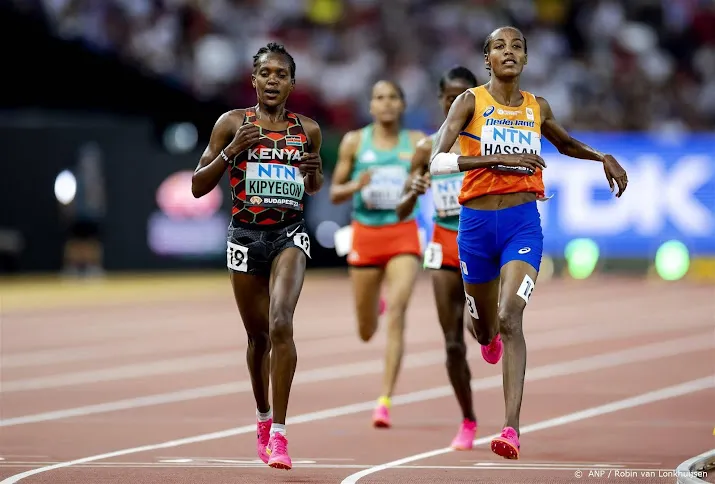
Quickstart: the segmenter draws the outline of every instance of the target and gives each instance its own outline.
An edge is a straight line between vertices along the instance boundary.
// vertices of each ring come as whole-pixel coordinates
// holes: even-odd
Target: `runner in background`
[[[373,85],[370,109],[374,122],[362,129],[346,133],[341,142],[331,187],[331,201],[337,204],[353,199],[352,246],[347,257],[354,294],[354,300],[360,338],[367,343],[377,331],[381,287],[384,280],[387,284],[387,348],[381,393],[373,415],[373,424],[377,427],[391,427],[390,407],[404,352],[405,315],[419,270],[422,251],[416,217],[417,208],[403,221],[399,220],[395,211],[409,174],[411,157],[416,144],[425,134],[421,132],[403,129],[401,119],[405,106],[404,95],[400,87],[392,82],[382,80]]]
[[[464,320],[470,316],[465,310],[465,299],[462,278],[460,272],[457,238],[460,208],[458,199],[464,173],[429,176],[429,164],[434,135],[420,141],[413,156],[411,181],[396,211],[401,220],[412,213],[420,195],[426,192],[431,183],[434,208],[434,227],[432,239],[426,247],[423,266],[432,271],[432,279],[439,320],[445,340],[447,372],[462,414],[463,421],[450,446],[456,450],[468,450],[473,448],[473,443],[477,430],[477,421],[473,406],[471,387],[471,375],[466,356],[467,350],[464,338]],[[467,68],[459,66],[448,70],[440,80],[438,96],[445,118],[454,100],[467,89],[477,86],[476,76]],[[459,145],[456,141],[449,152],[460,154]]]

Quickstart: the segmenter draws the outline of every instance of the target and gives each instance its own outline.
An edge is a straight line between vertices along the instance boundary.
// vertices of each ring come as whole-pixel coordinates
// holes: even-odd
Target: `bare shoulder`
[[[215,124],[216,128],[230,129],[234,128],[234,130],[238,128],[243,122],[245,117],[245,109],[234,109],[223,113],[217,120]]]
[[[320,127],[317,121],[316,121],[311,118],[301,114],[296,114],[308,137],[311,143],[313,144],[317,143],[320,144],[322,143],[322,135]]]
[[[458,96],[456,97],[454,102],[473,102],[476,98],[474,93],[471,89],[467,89]]]
[[[467,122],[475,113],[476,96],[471,90],[467,90],[457,96],[451,106],[447,116],[447,120],[449,123],[460,122]]]
[[[300,122],[305,128],[306,132],[311,131],[320,131],[320,127],[317,121],[307,116],[300,114],[295,113]]]
[[[540,96],[536,96],[535,94],[535,98],[539,106],[542,110],[549,110],[551,109],[549,104],[547,100]]]
[[[228,111],[223,114],[222,117],[226,116],[225,117],[234,121],[243,122],[245,118],[246,114],[246,109],[234,109],[229,111]]]
[[[362,135],[362,130],[358,129],[357,130],[353,130],[346,132],[343,136],[340,144],[351,149],[356,150],[360,142]]]

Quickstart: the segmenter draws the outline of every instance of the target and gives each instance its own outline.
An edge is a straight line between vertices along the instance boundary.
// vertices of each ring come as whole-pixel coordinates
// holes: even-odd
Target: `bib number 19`
[[[294,245],[300,248],[310,258],[310,237],[305,233],[298,233],[293,236],[293,241]]]

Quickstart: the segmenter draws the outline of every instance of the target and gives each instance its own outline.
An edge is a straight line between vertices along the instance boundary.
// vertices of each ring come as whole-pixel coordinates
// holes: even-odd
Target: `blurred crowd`
[[[528,40],[529,59],[521,86],[546,98],[565,127],[582,130],[640,130],[663,131],[704,130],[715,128],[715,0],[244,0],[12,0],[22,7],[40,10],[59,37],[81,40],[97,51],[112,51],[146,71],[180,85],[202,98],[219,96],[237,108],[256,102],[250,83],[252,57],[261,46],[272,40],[284,43],[297,62],[297,85],[288,108],[313,116],[339,130],[353,129],[370,121],[367,103],[372,82],[385,76],[398,81],[406,93],[408,108],[405,120],[410,127],[433,130],[442,120],[435,98],[438,78],[445,70],[459,63],[472,69],[482,83],[489,79],[483,64],[482,47],[485,37],[497,26],[514,25],[522,29]]]

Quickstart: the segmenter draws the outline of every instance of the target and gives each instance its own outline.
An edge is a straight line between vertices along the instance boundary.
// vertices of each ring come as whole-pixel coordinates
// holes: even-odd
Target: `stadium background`
[[[75,170],[80,157],[95,152],[102,165],[106,203],[102,218],[104,265],[108,271],[224,268],[225,235],[230,203],[225,178],[216,193],[197,201],[190,196],[190,177],[217,117],[227,109],[250,106],[256,101],[249,80],[253,53],[272,39],[284,43],[297,61],[297,85],[287,107],[319,120],[324,133],[323,159],[329,181],[341,135],[369,123],[369,91],[373,81],[387,76],[402,84],[408,100],[404,126],[433,132],[441,122],[435,86],[441,72],[458,63],[473,69],[481,83],[488,79],[481,56],[483,38],[497,25],[514,24],[528,37],[530,58],[521,87],[547,97],[563,126],[603,151],[613,153],[629,171],[630,186],[622,200],[610,196],[600,165],[560,157],[549,143],[545,144],[547,190],[555,198],[541,205],[547,250],[558,271],[568,253],[580,278],[595,269],[647,272],[658,258],[662,277],[709,276],[715,247],[715,32],[715,2],[691,0],[586,1],[511,1],[246,0],[242,1],[142,0],[12,0],[2,5],[0,33],[4,71],[0,102],[0,153],[4,167],[0,192],[0,272],[59,272],[67,233],[66,203],[71,205],[76,184],[98,183]],[[327,186],[307,203],[306,216],[313,243],[311,267],[344,266],[332,247],[332,232],[349,222],[350,205],[330,205]],[[428,195],[422,203],[421,226],[430,234]]]

